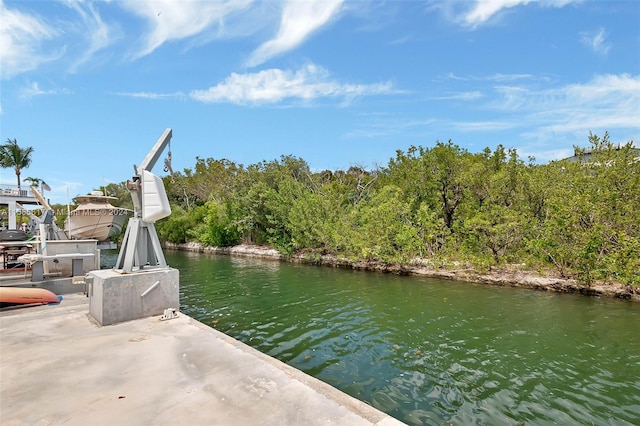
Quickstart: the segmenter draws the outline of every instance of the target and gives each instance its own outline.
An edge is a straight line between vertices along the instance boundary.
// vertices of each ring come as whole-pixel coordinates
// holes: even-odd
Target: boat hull
[[[0,287],[0,306],[30,304],[40,304],[59,303],[60,299],[53,293],[47,289],[37,288],[5,287]]]
[[[95,239],[101,241],[107,240],[111,237],[120,234],[127,219],[130,215],[130,211],[125,209],[89,209],[84,208],[74,210],[66,223],[66,228],[72,239]]]
[[[117,200],[117,198],[96,194],[74,197],[74,202],[78,203],[78,207],[71,212],[65,223],[65,228],[68,236],[72,239],[95,239],[99,241],[105,241],[112,237],[120,234],[127,220],[133,213],[131,210],[112,206],[109,201]]]

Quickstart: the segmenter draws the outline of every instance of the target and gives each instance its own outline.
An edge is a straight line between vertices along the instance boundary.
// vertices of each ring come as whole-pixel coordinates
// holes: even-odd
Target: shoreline
[[[549,291],[561,293],[574,293],[594,297],[607,297],[640,302],[640,288],[614,283],[595,283],[590,286],[581,285],[574,280],[556,277],[547,277],[527,270],[496,270],[484,273],[468,269],[439,269],[426,266],[420,266],[389,264],[372,261],[352,261],[331,255],[321,255],[311,258],[302,254],[295,254],[291,256],[283,255],[276,250],[268,247],[245,244],[229,247],[206,247],[199,243],[190,242],[181,244],[164,243],[165,248],[186,251],[263,258],[313,265],[396,274],[410,276],[418,276],[462,281],[492,285],[524,288],[541,291]]]

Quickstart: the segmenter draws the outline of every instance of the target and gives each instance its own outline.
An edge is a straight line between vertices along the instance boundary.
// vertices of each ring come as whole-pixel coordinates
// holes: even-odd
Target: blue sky
[[[174,170],[194,167],[196,157],[225,158],[246,165],[290,155],[303,157],[314,170],[385,166],[398,149],[406,150],[410,145],[433,146],[437,140],[453,142],[473,152],[500,144],[517,149],[522,159],[533,155],[539,163],[572,155],[573,145],[586,146],[588,134],[609,132],[613,142],[640,141],[640,1],[503,0],[481,1],[346,1],[334,0],[250,1],[14,1],[0,0],[0,99],[1,141],[17,138],[19,145],[34,147],[33,164],[22,175],[44,179],[53,189],[46,194],[53,203],[67,203],[67,189],[72,197],[109,183],[131,179],[134,164],[139,164],[167,126],[174,130],[171,147]],[[0,183],[16,184],[12,169],[1,169]],[[164,176],[161,163],[152,171]]]

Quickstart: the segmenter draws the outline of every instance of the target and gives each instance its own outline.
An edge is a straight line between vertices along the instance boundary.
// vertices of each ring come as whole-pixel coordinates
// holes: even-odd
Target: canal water
[[[409,424],[497,425],[508,424],[640,424],[640,306],[631,302],[457,282],[283,263],[276,261],[169,251],[165,254],[170,265],[180,270],[181,310],[196,319],[321,380]]]

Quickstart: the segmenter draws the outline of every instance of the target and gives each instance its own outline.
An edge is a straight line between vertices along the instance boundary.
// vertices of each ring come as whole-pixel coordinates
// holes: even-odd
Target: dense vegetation
[[[632,143],[613,145],[607,133],[601,138],[591,133],[589,152],[577,150],[581,161],[558,161],[542,165],[520,159],[515,150],[502,147],[473,154],[451,142],[438,142],[432,147],[411,147],[405,152],[399,150],[384,168],[369,171],[355,166],[347,170],[313,172],[304,160],[290,156],[245,167],[225,159],[197,158],[195,167],[164,180],[174,213],[156,225],[162,239],[177,243],[197,241],[210,246],[228,246],[244,243],[267,244],[286,254],[303,251],[311,256],[329,253],[353,259],[409,264],[425,264],[435,267],[468,267],[483,269],[516,263],[532,270],[552,270],[564,277],[573,277],[588,285],[599,279],[640,285],[640,161]]]

